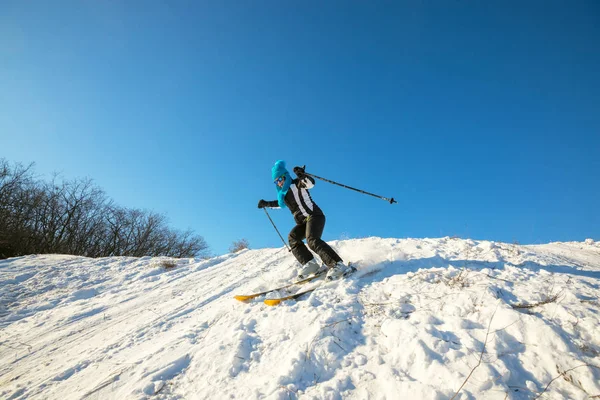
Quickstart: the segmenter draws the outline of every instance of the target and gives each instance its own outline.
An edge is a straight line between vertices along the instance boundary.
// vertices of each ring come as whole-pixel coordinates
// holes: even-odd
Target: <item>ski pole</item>
[[[321,180],[340,186],[349,189],[365,194],[384,200],[389,202],[390,204],[397,203],[397,201],[392,197],[393,198],[388,198],[384,197],[371,193],[342,184],[320,177],[310,173],[305,174]]]
[[[283,242],[286,248],[291,252],[291,249],[290,249],[274,223],[266,209],[267,208],[263,208],[264,211],[273,226],[277,232],[279,236]]]

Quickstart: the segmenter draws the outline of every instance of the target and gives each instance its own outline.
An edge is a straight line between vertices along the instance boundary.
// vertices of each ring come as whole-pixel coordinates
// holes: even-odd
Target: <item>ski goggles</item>
[[[275,179],[274,183],[277,184],[278,184],[284,181],[285,179],[285,175],[283,175]]]

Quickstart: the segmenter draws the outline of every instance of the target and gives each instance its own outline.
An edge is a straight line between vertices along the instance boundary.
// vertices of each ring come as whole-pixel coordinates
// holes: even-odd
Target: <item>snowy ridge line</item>
[[[282,249],[248,250],[210,260],[178,260],[176,269],[166,271],[156,266],[159,259],[90,259],[59,256],[33,256],[0,262],[0,289],[5,293],[21,284],[28,294],[8,307],[0,344],[0,398],[24,399],[141,398],[154,397],[158,399],[233,397],[243,394],[247,399],[332,398],[452,398],[529,399],[534,397],[585,399],[600,394],[600,372],[596,368],[600,354],[600,245],[593,241],[528,246],[451,238],[427,239],[392,239],[370,238],[329,242],[345,260],[362,260],[359,271],[348,279],[316,291],[299,301],[272,308],[260,303],[241,303],[231,298],[234,291],[253,291],[293,280],[293,257]],[[15,346],[11,343],[22,343],[32,347]]]

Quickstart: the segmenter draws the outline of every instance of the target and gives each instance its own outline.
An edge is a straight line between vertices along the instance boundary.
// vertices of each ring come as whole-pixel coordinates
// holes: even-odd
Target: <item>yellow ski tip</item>
[[[253,298],[254,298],[254,296],[246,295],[237,295],[233,297],[236,299],[236,300],[244,302]]]
[[[279,299],[267,299],[263,301],[265,302],[264,303],[269,306],[273,306],[277,305],[281,303],[281,300]]]

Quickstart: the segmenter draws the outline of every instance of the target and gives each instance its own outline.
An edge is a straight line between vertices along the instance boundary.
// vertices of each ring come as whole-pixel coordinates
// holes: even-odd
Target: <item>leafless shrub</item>
[[[456,275],[449,278],[442,277],[443,281],[448,287],[455,288],[455,287],[462,288],[466,287],[471,286],[472,282],[468,278],[471,271],[465,268],[461,268],[460,272]]]
[[[160,263],[161,266],[166,269],[172,269],[176,267],[177,266],[177,262],[174,260],[162,260]]]
[[[249,248],[249,244],[248,240],[244,238],[233,242],[229,249],[230,253],[236,253],[242,250],[247,249]]]

